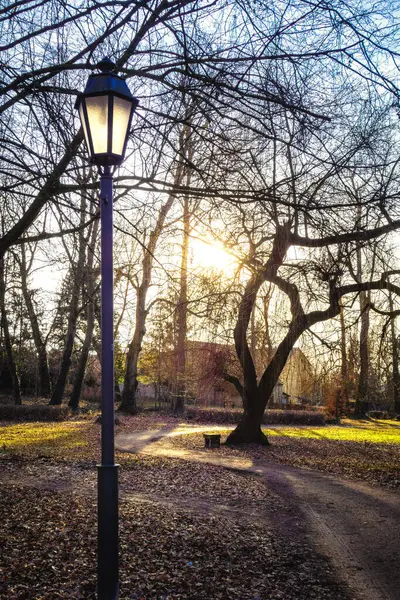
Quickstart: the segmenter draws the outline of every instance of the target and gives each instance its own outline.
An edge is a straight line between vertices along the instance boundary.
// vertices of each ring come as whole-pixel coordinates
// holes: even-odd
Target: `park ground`
[[[400,421],[345,421],[342,425],[318,427],[265,427],[272,445],[266,448],[255,447],[204,449],[203,432],[213,426],[197,427],[174,418],[155,415],[123,416],[117,428],[117,461],[121,466],[120,480],[121,600],[229,599],[234,600],[349,600],[353,599],[374,600],[397,598],[400,581],[396,574],[399,557],[397,540],[400,533]],[[0,423],[0,598],[28,600],[94,599],[96,579],[96,464],[99,460],[100,427],[92,414],[57,423]],[[223,440],[230,427],[219,426]]]

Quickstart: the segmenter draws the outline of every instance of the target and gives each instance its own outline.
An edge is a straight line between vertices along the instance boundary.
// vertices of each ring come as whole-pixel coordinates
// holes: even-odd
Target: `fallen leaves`
[[[255,460],[273,461],[297,467],[310,469],[325,473],[341,475],[349,478],[363,480],[373,484],[393,488],[400,487],[400,444],[361,442],[324,438],[309,437],[300,430],[300,435],[296,437],[294,435],[286,436],[284,430],[276,429],[271,437],[271,446],[263,447],[251,445],[239,447],[221,447],[218,451],[220,456],[234,457]],[[165,447],[180,448],[206,453],[211,451],[203,449],[204,443],[201,434],[191,434],[173,438],[169,438],[162,441]]]
[[[185,599],[200,600],[220,598],[226,600],[307,599],[345,600],[346,595],[329,574],[329,566],[308,544],[277,535],[266,512],[259,520],[247,519],[245,512],[240,517],[214,515],[210,504],[210,514],[199,514],[171,506],[166,507],[159,504],[143,504],[129,497],[124,497],[120,506],[121,568],[121,600],[172,600]],[[0,597],[10,600],[22,599],[49,600],[59,598],[79,600],[95,599],[96,537],[96,502],[93,494],[52,491],[18,486],[3,486],[0,504],[2,531],[0,542],[3,550]]]
[[[242,472],[228,471],[219,466],[152,456],[119,453],[118,460],[122,464],[120,518],[121,540],[121,600],[201,600],[205,599],[240,600],[341,600],[346,598],[346,591],[335,581],[328,562],[314,550],[302,528],[302,521],[285,500],[268,489],[263,479]],[[69,422],[0,426],[2,454],[0,510],[2,561],[0,573],[0,599],[19,600],[94,599],[96,582],[96,463],[99,459],[100,427],[93,422],[76,420]],[[388,444],[278,435],[273,438],[271,447],[221,448],[217,452],[223,456],[270,460],[368,480],[385,485],[397,485],[400,479],[400,446]],[[150,429],[167,424],[177,428],[178,421],[144,417],[129,417],[122,422],[121,430]],[[156,443],[203,452],[204,441],[201,433],[168,438]],[[286,515],[298,524],[296,531],[278,529],[277,522]]]
[[[252,446],[241,448],[220,448],[220,456],[243,457],[253,460],[259,458],[346,476],[390,487],[400,486],[400,443],[392,443],[400,438],[400,426],[398,422],[372,422],[322,428],[308,427],[275,428],[267,430],[271,438],[271,447],[261,448]],[[75,419],[59,423],[32,423],[20,424],[0,423],[0,459],[12,457],[25,461],[43,460],[53,464],[69,464],[89,468],[100,461],[100,426],[92,420]],[[167,487],[158,482],[157,470],[164,459],[146,458],[126,453],[117,453],[117,461],[123,465],[133,466],[139,463],[145,464],[149,469],[144,476],[154,491],[174,494],[177,487],[187,486],[193,476],[189,472],[185,474],[185,469],[175,471],[179,474],[175,484],[169,477]],[[172,417],[139,415],[124,418],[117,431],[139,431],[167,426],[173,430],[185,424]],[[182,448],[206,452],[202,433],[165,438],[159,443],[171,448]],[[165,461],[169,469],[174,469],[174,461]],[[210,479],[216,484],[210,468]],[[223,490],[228,496],[230,490]],[[152,464],[156,470],[152,472]]]

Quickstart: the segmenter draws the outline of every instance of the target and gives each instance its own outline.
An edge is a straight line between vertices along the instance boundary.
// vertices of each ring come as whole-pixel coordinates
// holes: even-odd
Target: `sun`
[[[206,269],[216,269],[224,272],[233,271],[237,265],[237,261],[234,256],[233,256],[224,249],[223,245],[213,241],[208,242],[208,241],[196,238],[191,240],[191,251],[192,263],[194,267],[198,267]]]

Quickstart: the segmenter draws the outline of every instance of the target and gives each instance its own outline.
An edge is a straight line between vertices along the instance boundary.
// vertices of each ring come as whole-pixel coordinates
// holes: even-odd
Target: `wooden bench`
[[[220,447],[220,443],[221,435],[219,434],[207,434],[206,432],[203,436],[205,441],[205,448],[218,448]]]

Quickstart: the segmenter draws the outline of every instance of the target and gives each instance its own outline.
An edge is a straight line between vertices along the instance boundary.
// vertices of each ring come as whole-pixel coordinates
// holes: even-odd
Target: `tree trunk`
[[[147,293],[151,283],[151,279],[154,254],[158,240],[162,232],[167,215],[173,204],[175,198],[175,194],[170,194],[165,204],[161,207],[155,227],[151,233],[149,239],[147,246],[144,250],[144,255],[142,263],[142,281],[137,291],[135,327],[133,338],[128,348],[122,400],[118,410],[124,412],[133,413],[137,411],[136,394],[138,383],[138,362],[146,329],[145,326],[147,314],[146,307],[146,301]],[[174,178],[174,187],[178,188],[182,183],[184,172],[184,165],[180,157],[184,152],[185,141],[188,134],[187,127],[184,127],[181,132],[179,143],[180,152]]]
[[[94,329],[94,318],[92,302],[89,302],[87,309],[87,327],[84,342],[82,347],[74,382],[68,405],[74,410],[78,409],[86,367],[90,348]]]
[[[400,414],[400,376],[399,372],[398,349],[398,341],[396,337],[393,344],[393,408],[394,412],[398,415]]]
[[[90,238],[90,243],[88,248],[87,267],[86,293],[87,299],[87,324],[85,337],[81,352],[76,374],[74,384],[69,401],[69,407],[74,410],[78,409],[81,392],[89,353],[90,348],[92,341],[95,321],[94,278],[93,263],[98,230],[99,225],[99,221],[95,221],[93,227]]]
[[[75,273],[69,309],[67,331],[64,344],[64,348],[59,372],[49,405],[61,405],[63,398],[68,374],[71,364],[71,359],[75,337],[77,323],[79,312],[79,300],[83,277],[83,271],[85,259],[85,250],[86,242],[83,230],[79,231],[78,256],[75,268]],[[84,224],[84,217],[86,213],[86,201],[83,192],[81,198],[80,212],[81,216],[81,224]]]
[[[342,377],[341,392],[342,406],[348,406],[349,402],[349,385],[348,364],[346,342],[346,334],[344,314],[344,308],[343,303],[340,299],[340,315],[341,341],[340,343],[341,347],[341,379]]]
[[[360,353],[360,368],[358,385],[355,412],[355,416],[358,418],[365,418],[368,409],[369,387],[369,372],[370,368],[369,361],[369,355],[368,338],[370,321],[369,314],[369,309],[368,305],[369,301],[368,295],[364,292],[360,292],[360,310],[362,311],[359,349]]]
[[[168,198],[167,202],[161,207],[155,228],[151,233],[147,247],[144,250],[144,255],[142,263],[142,281],[137,290],[136,309],[135,328],[133,337],[128,349],[122,399],[119,409],[120,411],[133,413],[137,411],[136,398],[136,393],[138,385],[138,362],[143,340],[146,330],[145,326],[147,314],[146,307],[146,301],[147,293],[151,283],[151,278],[154,253],[158,239],[163,229],[166,217],[174,201],[174,196],[171,194]],[[180,169],[178,169],[175,179],[175,185],[181,184],[181,179],[178,180],[178,172],[180,177]]]
[[[369,369],[370,371],[368,340],[370,319],[369,318],[369,297],[367,292],[363,291],[359,295],[360,316],[361,324],[359,343],[360,369],[356,397],[355,411],[354,416],[361,419],[365,418],[368,407],[369,383]],[[362,260],[361,249],[357,248],[357,280],[362,282]]]
[[[173,410],[174,414],[183,414],[186,391],[186,383],[185,379],[186,365],[186,348],[187,326],[187,275],[189,247],[190,225],[189,198],[186,195],[184,198],[183,223],[183,235],[180,276],[180,292],[177,310],[177,333],[176,356],[177,363],[176,368],[176,394],[174,401]]]
[[[278,380],[290,352],[295,342],[304,330],[305,322],[301,317],[294,317],[288,333],[279,346],[264,372],[258,385],[255,365],[247,341],[247,331],[255,304],[258,291],[263,283],[268,280],[274,280],[287,252],[290,229],[290,224],[278,227],[270,257],[263,269],[253,275],[247,283],[239,308],[237,320],[234,332],[235,347],[237,355],[243,371],[243,402],[244,414],[236,429],[228,436],[227,444],[247,443],[251,442],[265,444],[266,442],[260,428],[264,412],[268,401]]]
[[[257,347],[256,330],[256,323],[255,319],[256,315],[256,303],[255,303],[251,314],[250,327],[250,346],[252,357],[256,367],[256,372],[257,370],[257,366],[256,351]]]
[[[8,363],[8,367],[10,371],[13,389],[14,404],[18,405],[22,405],[20,388],[16,365],[14,359],[7,315],[5,301],[5,257],[0,255],[0,303],[1,323],[1,327],[3,331],[5,345]]]
[[[51,393],[51,386],[46,345],[42,337],[39,326],[38,320],[28,287],[28,271],[26,261],[25,245],[21,243],[21,260],[17,257],[20,267],[22,293],[27,310],[30,322],[32,334],[38,358],[39,384],[39,388],[38,392],[40,397],[48,397]]]
[[[235,445],[252,443],[262,445],[270,445],[267,436],[262,432],[261,425],[263,414],[255,413],[250,412],[245,412],[241,420],[233,432],[231,432],[226,441],[226,445]]]
[[[251,443],[258,443],[265,444],[266,442],[263,438],[264,434],[260,435],[262,419],[269,399],[271,396],[292,349],[300,336],[310,325],[305,317],[300,316],[293,320],[285,337],[278,346],[274,355],[264,372],[255,392],[246,399],[244,414],[240,422],[236,428],[228,437],[226,444]]]
[[[257,377],[255,367],[247,341],[246,334],[257,294],[259,288],[262,283],[262,278],[255,276],[248,281],[239,309],[238,317],[234,332],[235,347],[243,372],[243,407],[246,414],[251,408],[251,403],[255,397],[257,392]]]
[[[146,331],[145,326],[146,315],[145,304],[147,291],[150,284],[151,268],[152,261],[148,250],[145,250],[145,257],[143,261],[143,278],[142,283],[137,291],[135,330],[131,343],[129,345],[126,363],[126,368],[124,380],[124,386],[122,394],[122,400],[119,409],[121,412],[135,413],[137,409],[136,398],[136,393],[138,385],[138,361],[143,339]]]
[[[306,314],[301,305],[299,289],[295,285],[278,276],[277,272],[284,259],[288,246],[289,226],[285,226],[278,229],[270,257],[262,271],[253,275],[247,283],[240,307],[234,334],[237,354],[243,369],[244,378],[243,395],[244,415],[236,428],[228,437],[226,444],[253,443],[265,444],[266,440],[261,430],[262,419],[269,399],[289,356],[296,342],[303,333],[317,323],[337,316],[340,312],[339,301],[342,295],[351,290],[347,288],[337,288],[331,283],[330,290],[330,304],[325,310],[316,310]],[[251,360],[251,355],[247,344],[246,333],[257,292],[263,280],[268,280],[280,287],[288,296],[290,300],[292,318],[287,334],[280,343],[257,385],[254,366]]]
[[[262,299],[262,307],[264,330],[263,338],[261,347],[260,352],[260,358],[263,364],[268,364],[273,356],[273,350],[272,343],[270,335],[269,316],[269,309],[272,296],[272,287],[270,284],[266,292]]]
[[[361,419],[365,418],[368,407],[369,385],[369,373],[370,369],[368,340],[369,330],[369,294],[365,291],[361,291],[359,295],[360,317],[361,323],[359,343],[359,348],[360,366],[357,390],[356,393],[356,400],[354,416]],[[356,278],[357,282],[362,282],[363,266],[361,247],[358,245],[356,253]],[[357,229],[361,226],[362,213],[361,212],[361,204],[357,205]]]
[[[393,408],[395,413],[398,414],[400,413],[400,377],[399,370],[398,347],[398,342],[396,332],[395,320],[393,317],[391,320],[391,325],[392,367],[393,389]],[[391,290],[389,293],[389,299],[390,311],[393,312],[394,310],[393,299]]]

